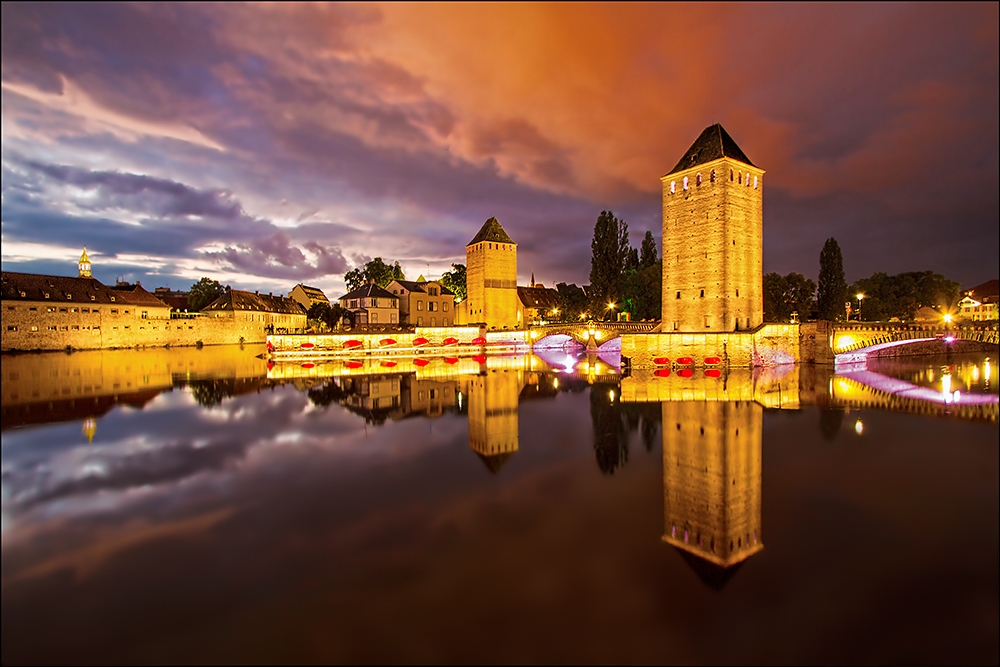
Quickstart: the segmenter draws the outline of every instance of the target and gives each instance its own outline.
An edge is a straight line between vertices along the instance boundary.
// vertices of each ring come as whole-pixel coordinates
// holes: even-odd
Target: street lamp
[[[864,297],[864,293],[858,293],[856,296],[859,302],[858,315],[858,320],[861,321],[861,319],[862,301]]]

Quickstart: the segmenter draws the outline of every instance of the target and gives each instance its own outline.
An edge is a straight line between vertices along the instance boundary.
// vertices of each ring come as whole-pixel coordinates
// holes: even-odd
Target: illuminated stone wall
[[[728,332],[751,329],[763,323],[762,274],[762,200],[764,171],[729,158],[722,158],[663,177],[663,240],[662,311],[663,331],[696,332]],[[716,174],[715,182],[710,179],[713,170]]]
[[[19,301],[15,303],[4,302],[2,309],[2,350],[63,350],[68,347],[80,350],[126,348],[138,346],[182,346],[235,344],[242,338],[244,343],[262,343],[266,341],[265,327],[270,324],[276,327],[301,328],[305,327],[305,315],[292,315],[273,313],[238,312],[235,317],[200,316],[189,319],[171,319],[167,308],[158,309],[126,304],[74,305]],[[141,315],[143,310],[149,314],[145,319]]]
[[[702,560],[723,568],[731,567],[762,549],[761,512],[762,407],[755,402],[739,401],[666,401],[662,406],[663,449],[664,541]]]
[[[518,325],[517,315],[519,303],[516,287],[517,275],[517,244],[490,242],[485,241],[467,247],[467,304],[464,316],[469,323],[481,322],[486,324],[488,329],[516,329]]]
[[[721,366],[736,367],[766,366],[793,363],[799,359],[800,354],[799,325],[783,324],[768,324],[751,333],[681,333],[649,334],[622,334],[621,355],[630,359],[631,368],[654,368],[662,364],[657,364],[655,360],[667,358],[674,365],[679,358],[690,357],[695,367],[704,366],[706,358],[719,357]]]

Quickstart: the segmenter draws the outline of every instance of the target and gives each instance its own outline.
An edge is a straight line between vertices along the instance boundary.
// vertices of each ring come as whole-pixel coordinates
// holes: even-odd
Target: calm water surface
[[[2,507],[2,658],[4,663],[377,662],[826,663],[997,663],[1000,532],[996,361],[983,355],[885,362],[853,374],[813,366],[660,378],[649,372],[622,379],[606,360],[565,356],[438,359],[422,365],[406,360],[267,366],[253,348],[4,356],[3,368]]]

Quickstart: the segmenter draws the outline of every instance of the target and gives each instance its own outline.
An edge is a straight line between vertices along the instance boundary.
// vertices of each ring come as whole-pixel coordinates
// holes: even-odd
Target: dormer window
[[[114,295],[110,296],[110,300],[113,301],[117,300],[116,299]]]
[[[702,175],[701,173],[697,173],[696,178],[696,185],[699,186],[702,184]]]
[[[50,298],[50,294],[49,292],[45,292],[43,297],[47,299]]]
[[[67,299],[72,299],[72,295],[71,293],[67,293],[66,296]]]

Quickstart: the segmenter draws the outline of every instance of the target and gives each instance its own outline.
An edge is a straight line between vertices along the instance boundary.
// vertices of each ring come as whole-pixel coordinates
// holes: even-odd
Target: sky
[[[589,283],[592,230],[600,212],[608,209],[627,222],[635,248],[647,230],[661,238],[661,178],[707,126],[719,121],[764,175],[764,270],[817,277],[822,243],[833,236],[841,246],[848,283],[874,273],[934,270],[970,288],[1000,274],[998,3],[966,4],[570,4],[56,4],[2,3],[2,270],[73,276],[85,245],[98,279],[183,289],[205,276],[236,288],[286,293],[298,282],[323,288],[331,298],[344,293],[343,273],[377,256],[400,263],[408,279],[434,278],[466,258],[464,249],[488,217],[495,216],[518,245],[518,281]]]

